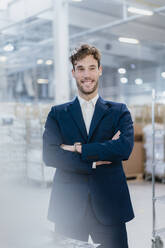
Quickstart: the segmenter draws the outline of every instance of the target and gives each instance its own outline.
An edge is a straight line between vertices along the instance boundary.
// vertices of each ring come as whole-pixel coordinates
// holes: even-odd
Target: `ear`
[[[75,71],[76,70],[72,69],[72,75],[75,79]]]
[[[99,69],[99,76],[103,75],[102,74],[102,66],[100,66]]]

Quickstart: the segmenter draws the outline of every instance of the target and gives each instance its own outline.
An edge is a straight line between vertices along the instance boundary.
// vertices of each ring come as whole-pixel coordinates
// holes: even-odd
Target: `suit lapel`
[[[99,97],[96,103],[94,112],[90,127],[88,139],[88,143],[91,138],[96,128],[103,117],[109,108],[106,104],[106,103],[99,95]]]
[[[76,97],[74,101],[70,104],[68,108],[71,114],[71,115],[75,122],[84,140],[87,141],[87,137],[88,137],[84,121],[81,109],[80,104],[77,97]]]

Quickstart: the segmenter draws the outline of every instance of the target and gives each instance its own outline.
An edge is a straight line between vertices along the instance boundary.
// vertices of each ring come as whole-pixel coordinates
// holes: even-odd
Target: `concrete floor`
[[[9,177],[8,175],[1,177],[0,186],[0,247],[7,248],[55,248],[52,233],[54,227],[51,223],[47,221],[47,211],[50,194],[50,187],[45,188],[32,183],[27,184],[26,180],[20,177]],[[127,228],[129,237],[129,248],[147,248],[151,247],[152,218],[151,183],[142,181],[141,182],[133,181],[129,181],[129,186],[136,217],[134,220],[127,224]],[[158,204],[157,207],[158,211],[157,218],[159,227],[165,227],[165,204]],[[157,195],[165,195],[165,185],[157,183]],[[165,239],[164,244],[165,246]]]

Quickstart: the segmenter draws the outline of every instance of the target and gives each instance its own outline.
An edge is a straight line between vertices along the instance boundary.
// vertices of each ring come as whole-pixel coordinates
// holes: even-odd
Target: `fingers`
[[[120,136],[121,132],[119,131],[113,136],[112,140],[117,140]]]
[[[96,166],[104,164],[111,164],[113,162],[107,161],[97,161],[96,164]]]

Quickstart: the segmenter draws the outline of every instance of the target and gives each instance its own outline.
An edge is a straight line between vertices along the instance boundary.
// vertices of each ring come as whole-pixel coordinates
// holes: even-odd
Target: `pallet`
[[[127,174],[126,176],[127,180],[129,180],[142,181],[143,179],[143,173],[136,173],[132,174]]]
[[[165,175],[159,176],[161,175],[155,175],[155,180],[156,182],[160,182],[164,184],[165,184]],[[152,174],[150,173],[145,173],[145,178],[144,176],[145,181],[152,181]]]

